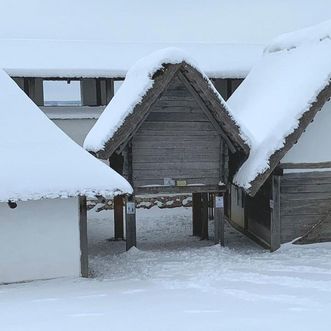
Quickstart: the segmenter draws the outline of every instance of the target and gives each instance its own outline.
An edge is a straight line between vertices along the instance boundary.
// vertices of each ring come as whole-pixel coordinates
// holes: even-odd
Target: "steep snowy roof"
[[[124,82],[87,136],[84,143],[84,148],[93,152],[98,152],[104,149],[106,144],[115,134],[119,130],[126,119],[134,110],[137,105],[142,102],[144,97],[153,86],[155,81],[153,77],[155,73],[168,64],[180,64],[185,63],[195,68],[205,79],[209,87],[217,97],[218,101],[235,126],[236,124],[227,108],[225,102],[216,90],[213,85],[200,69],[194,60],[189,57],[186,53],[179,49],[175,48],[168,48],[154,52],[139,60],[129,71]],[[247,137],[240,130],[239,126],[237,126],[241,141],[243,145],[248,145]]]
[[[0,67],[12,76],[41,77],[107,77],[113,78],[124,77],[131,66],[138,60],[156,50],[172,46],[179,46],[193,56],[207,75],[212,78],[244,78],[262,53],[263,46],[255,44],[229,44],[187,43],[180,44],[172,43],[114,43],[97,41],[33,40],[8,40],[0,39]]]
[[[233,115],[249,135],[251,143],[251,152],[249,157],[237,173],[234,179],[235,183],[254,194],[281,159],[296,141],[329,96],[330,91],[326,90],[330,84],[331,72],[331,20],[314,27],[281,36],[266,48],[264,56],[252,70],[242,84],[228,101],[228,105],[232,111]]]
[[[0,111],[1,115],[0,128],[0,152],[2,156],[0,167],[0,201],[34,200],[42,198],[52,198],[82,195],[91,196],[99,195],[110,196],[131,192],[132,189],[128,182],[114,171],[88,153],[70,139],[45,116],[42,112],[25,94],[5,72],[0,70]]]

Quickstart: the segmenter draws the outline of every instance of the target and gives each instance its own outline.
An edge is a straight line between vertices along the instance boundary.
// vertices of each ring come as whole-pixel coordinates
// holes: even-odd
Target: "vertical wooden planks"
[[[79,199],[79,220],[80,242],[80,246],[81,256],[80,260],[81,264],[81,276],[87,278],[88,276],[88,248],[87,227],[87,212],[86,197],[84,196],[80,196]]]
[[[271,226],[271,231],[270,236],[271,234],[270,243],[270,251],[273,251],[272,252],[276,250],[280,247],[280,233],[281,229],[280,218],[280,176],[272,176],[272,199]]]

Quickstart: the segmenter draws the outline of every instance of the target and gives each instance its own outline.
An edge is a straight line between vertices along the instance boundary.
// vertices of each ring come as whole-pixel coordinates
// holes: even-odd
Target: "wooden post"
[[[270,208],[271,207],[272,208],[271,215],[271,224],[270,231],[271,229],[270,247],[270,251],[272,252],[276,250],[280,247],[280,230],[281,232],[280,225],[280,176],[272,176],[272,199]]]
[[[202,228],[201,219],[201,194],[199,193],[192,193],[192,212],[193,232],[193,236],[201,236],[201,226]]]
[[[208,193],[202,193],[201,196],[201,225],[202,223],[201,232],[201,240],[208,240],[209,236],[208,238]]]
[[[136,246],[136,215],[135,200],[133,195],[131,195],[126,198],[126,204],[125,208],[126,214],[126,250],[128,251],[131,247]]]
[[[86,197],[84,196],[80,196],[79,199],[79,220],[80,242],[80,247],[81,255],[80,259],[81,265],[81,276],[87,278],[88,276],[88,248],[87,227],[87,214]]]
[[[224,197],[219,195],[215,195],[214,206],[214,223],[215,241],[214,239],[215,244],[221,244],[221,246],[224,246]]]
[[[213,193],[209,193],[208,196],[208,208],[209,220],[213,220],[214,218],[214,195]]]
[[[113,200],[114,216],[114,234],[115,240],[123,240],[124,238],[124,226],[123,207],[123,197],[121,196],[115,196]]]

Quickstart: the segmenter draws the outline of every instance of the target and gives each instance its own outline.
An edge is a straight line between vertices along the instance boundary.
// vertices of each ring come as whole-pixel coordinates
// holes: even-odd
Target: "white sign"
[[[219,208],[224,208],[224,200],[223,196],[216,196],[215,201],[216,206],[214,207]]]
[[[135,203],[133,202],[127,202],[127,207],[126,205],[127,213],[128,214],[135,214]]]
[[[175,180],[171,178],[164,178],[164,185],[167,186],[175,186]]]
[[[274,201],[272,200],[270,200],[270,208],[273,209],[274,207]]]

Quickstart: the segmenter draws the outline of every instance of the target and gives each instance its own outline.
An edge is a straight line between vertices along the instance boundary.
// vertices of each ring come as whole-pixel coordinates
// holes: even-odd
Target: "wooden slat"
[[[215,132],[215,131],[212,125],[208,122],[179,122],[181,123],[175,122],[170,123],[164,122],[156,122],[148,121],[150,122],[145,122],[141,130],[165,131],[171,132],[174,131],[187,131],[188,133],[192,131],[211,131]]]
[[[278,176],[273,176],[272,179],[272,195],[273,203],[271,217],[271,224],[270,229],[271,233],[270,244],[270,249],[272,252],[277,250],[280,246],[281,238],[281,223],[280,200],[280,177]]]
[[[219,178],[219,172],[218,168],[214,169],[201,169],[203,170],[197,169],[134,169],[133,176],[134,180],[139,179],[139,180],[146,179],[154,179],[152,178],[158,179],[158,178],[162,179],[168,177],[179,179],[192,178],[202,179],[206,177],[212,177]]]
[[[327,192],[331,192],[331,184],[313,184],[309,185],[303,184],[301,185],[282,185],[281,192],[284,193],[289,193],[293,192],[302,193],[313,193],[322,192],[320,193]]]
[[[280,167],[284,169],[323,169],[331,168],[331,162],[320,162],[318,163],[280,163]]]
[[[202,153],[197,154],[191,150],[177,149],[176,152],[177,157],[176,161],[181,162],[185,162],[189,163],[196,162],[201,162],[205,160],[208,162],[218,162],[220,157],[217,149],[210,149],[206,150]],[[169,157],[171,150],[164,150],[163,148],[162,153],[156,153],[150,149],[135,149],[133,155],[134,164],[143,163],[163,163],[167,162],[172,161]]]
[[[200,122],[208,122],[208,120],[205,115],[199,112],[189,113],[191,112],[151,112],[147,118],[146,119],[147,122]]]
[[[211,185],[203,185],[201,186],[195,186],[173,187],[159,186],[141,187],[137,186],[135,187],[135,191],[136,195],[145,194],[181,194],[185,193],[187,194],[192,193],[213,192],[223,192],[227,191],[225,186]]]
[[[218,173],[219,169],[217,160],[215,161],[206,160],[203,162],[197,161],[192,163],[188,162],[133,162],[133,169],[134,173],[138,171],[145,170],[155,170],[160,171],[164,170],[171,171],[180,171],[184,172],[187,171],[198,170],[200,174],[202,170],[204,172],[207,170],[212,170]]]

